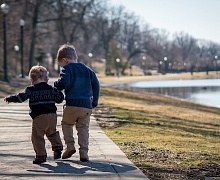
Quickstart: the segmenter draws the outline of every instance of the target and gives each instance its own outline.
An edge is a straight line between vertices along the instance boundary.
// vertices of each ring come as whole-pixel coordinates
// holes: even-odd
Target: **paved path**
[[[48,156],[47,162],[40,165],[36,165],[32,164],[35,153],[34,153],[30,138],[31,134],[31,119],[28,114],[29,108],[27,103],[15,103],[7,104],[0,98],[0,180],[17,179],[21,180],[26,179],[46,179],[50,180],[55,179],[80,179],[87,180],[85,179],[95,180],[100,179],[123,180],[137,180],[148,179],[134,164],[130,162],[125,155],[105,134],[98,126],[94,117],[91,121],[90,132],[90,149],[89,154],[90,158],[90,162],[79,162],[79,154],[75,154],[70,159],[64,160],[53,160],[53,154],[51,150],[49,141],[46,139],[46,144]],[[58,104],[58,124],[57,128],[60,132],[62,140],[63,138],[60,124],[61,116],[62,106]]]

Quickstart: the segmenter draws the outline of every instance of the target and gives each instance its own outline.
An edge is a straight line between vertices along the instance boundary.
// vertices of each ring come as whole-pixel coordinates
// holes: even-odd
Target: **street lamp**
[[[188,63],[184,62],[185,71],[187,72],[187,64]]]
[[[16,60],[15,64],[16,62],[15,67],[15,73],[17,77],[17,68],[18,58],[19,46],[17,45],[14,46],[15,54],[15,62]]]
[[[167,59],[168,61],[167,57],[164,57],[165,65],[165,73],[167,73]]]
[[[88,55],[90,59],[90,64],[89,62],[91,68],[92,66],[92,59],[93,55],[94,54],[90,53]]]
[[[118,58],[116,58],[116,62],[119,63],[120,61],[120,59]]]
[[[24,74],[24,70],[23,55],[23,28],[25,24],[25,21],[22,19],[20,19],[20,23],[21,35],[20,43],[21,51],[20,49],[21,55],[21,77],[24,78],[25,77]]]
[[[6,15],[9,11],[9,7],[8,5],[4,3],[4,4],[1,5],[1,10],[3,14],[3,25],[4,41],[4,80],[7,82],[9,82],[8,76],[8,72],[7,59],[7,44],[6,29]]]
[[[160,73],[162,73],[162,68],[163,62],[161,61],[159,61],[158,66],[159,64],[158,71]]]
[[[218,62],[218,56],[216,54],[214,58],[215,59],[216,69],[216,74],[218,74],[218,64],[219,60]]]
[[[90,53],[88,55],[90,58],[94,56],[92,55],[94,54]]]
[[[119,72],[118,63],[120,63],[120,59],[118,58],[116,58],[116,71],[118,78],[119,76]]]
[[[146,56],[143,56],[142,59],[143,59],[142,66],[144,75],[146,75],[146,61],[145,63],[146,59]]]

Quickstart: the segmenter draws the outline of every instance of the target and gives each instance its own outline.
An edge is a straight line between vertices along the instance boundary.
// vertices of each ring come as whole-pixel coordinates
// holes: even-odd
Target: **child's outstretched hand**
[[[5,97],[4,100],[4,101],[9,104],[9,103]]]

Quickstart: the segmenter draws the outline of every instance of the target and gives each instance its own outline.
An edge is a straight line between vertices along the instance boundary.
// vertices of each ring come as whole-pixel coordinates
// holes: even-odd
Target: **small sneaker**
[[[60,159],[61,157],[62,151],[60,150],[55,150],[54,153],[54,159]]]
[[[42,159],[36,158],[35,159],[33,162],[33,164],[40,164],[46,162],[46,159]]]
[[[62,159],[66,159],[71,157],[72,155],[76,153],[76,150],[75,149],[71,150],[67,150],[67,148],[63,154]]]
[[[79,152],[80,158],[81,163],[82,162],[86,162],[89,161],[88,151],[84,150],[85,151],[80,150]]]
[[[88,162],[90,160],[87,158],[80,158],[80,161],[84,162]]]

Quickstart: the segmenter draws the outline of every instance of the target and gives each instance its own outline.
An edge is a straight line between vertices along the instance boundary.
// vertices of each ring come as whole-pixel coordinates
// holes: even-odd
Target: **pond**
[[[211,106],[220,108],[220,79],[202,79],[198,80],[167,80],[149,81],[145,81],[132,83],[121,85],[114,85],[114,87],[131,91],[140,92],[145,92],[165,95],[182,99],[184,99],[203,104]]]

